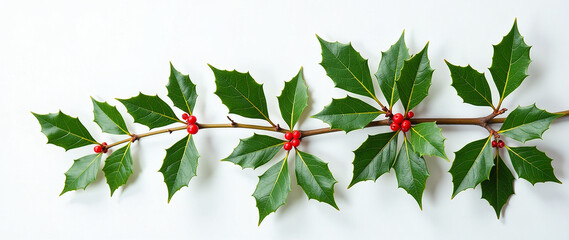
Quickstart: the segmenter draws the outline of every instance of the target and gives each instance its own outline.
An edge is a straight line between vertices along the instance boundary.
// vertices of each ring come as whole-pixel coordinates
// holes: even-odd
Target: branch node
[[[131,138],[130,142],[134,143],[135,141],[139,139],[139,136],[135,134],[131,134],[131,136],[130,134]]]
[[[280,132],[282,128],[281,128],[279,124],[278,123],[275,127],[275,131],[278,132]]]
[[[234,121],[228,116],[227,115],[227,119],[231,122],[231,126],[233,127],[237,127],[237,123]]]

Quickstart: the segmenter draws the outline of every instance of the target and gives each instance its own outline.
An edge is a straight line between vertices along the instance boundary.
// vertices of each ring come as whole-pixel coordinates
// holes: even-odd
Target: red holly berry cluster
[[[285,143],[283,147],[284,149],[288,151],[292,149],[292,147],[298,147],[300,143],[301,133],[300,131],[296,130],[292,131],[294,132],[289,132],[285,133],[285,139],[290,141],[286,143]]]
[[[196,124],[197,118],[193,115],[188,115],[187,113],[183,113],[185,114],[182,114],[182,119],[186,120],[188,125],[187,128],[188,133],[194,135],[192,134],[196,134],[198,132],[199,128]]]
[[[102,152],[107,153],[108,149],[107,147],[107,143],[106,142],[102,142],[104,143],[101,143],[101,145],[97,145],[94,147],[94,151],[95,153],[99,153]]]
[[[491,144],[492,144],[492,147],[496,148],[494,147],[502,148],[506,145],[505,144],[502,140],[493,140]]]
[[[412,123],[408,120],[414,116],[414,113],[411,111],[409,111],[405,118],[401,113],[397,113],[392,116],[392,123],[389,127],[394,131],[401,129],[401,131],[406,132],[410,129]]]

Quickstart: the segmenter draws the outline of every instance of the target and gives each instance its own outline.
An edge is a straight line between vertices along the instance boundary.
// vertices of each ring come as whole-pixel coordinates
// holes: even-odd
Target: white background
[[[430,95],[415,111],[417,117],[475,117],[489,114],[489,109],[464,104],[450,85],[451,80],[443,59],[462,65],[470,64],[490,78],[487,68],[491,63],[492,49],[510,29],[517,16],[520,30],[531,49],[530,77],[504,103],[509,109],[535,103],[551,112],[569,109],[569,84],[567,73],[569,5],[564,1],[391,1],[290,1],[286,3],[241,1],[0,1],[0,117],[2,153],[0,157],[0,239],[162,239],[168,237],[180,239],[442,239],[567,239],[569,234],[569,188],[566,184],[540,183],[533,186],[525,180],[515,181],[515,194],[510,200],[501,219],[497,220],[493,210],[481,196],[480,188],[463,192],[451,201],[452,188],[449,162],[436,158],[426,158],[430,173],[421,211],[411,196],[398,187],[393,171],[377,180],[360,183],[347,191],[352,172],[353,151],[368,135],[389,131],[384,127],[318,136],[304,140],[300,148],[327,161],[338,182],[335,189],[340,212],[325,204],[307,198],[294,179],[288,203],[257,226],[258,215],[253,194],[258,177],[269,165],[253,171],[219,160],[228,155],[241,139],[252,135],[252,131],[232,129],[202,130],[194,137],[200,154],[198,175],[167,204],[167,190],[159,171],[166,148],[183,136],[184,132],[144,139],[133,146],[135,166],[126,188],[122,188],[111,198],[103,174],[84,191],[71,192],[59,197],[64,183],[64,173],[76,158],[92,152],[91,147],[68,151],[47,143],[39,125],[30,112],[47,113],[60,110],[80,118],[97,140],[111,142],[122,138],[101,133],[93,120],[90,96],[117,105],[120,111],[127,112],[114,98],[129,98],[141,92],[165,97],[170,61],[198,85],[199,96],[195,113],[201,123],[226,123],[227,109],[216,96],[213,75],[207,63],[222,69],[249,71],[258,82],[263,83],[271,117],[282,124],[276,98],[283,86],[303,65],[310,95],[310,104],[301,120],[300,129],[326,127],[323,122],[307,117],[318,112],[334,98],[345,97],[345,91],[335,88],[319,63],[321,59],[316,33],[328,41],[350,42],[369,62],[372,73],[377,70],[380,54],[396,41],[404,29],[411,52],[416,53],[430,40],[429,55],[434,72]],[[568,119],[555,121],[541,141],[531,141],[526,145],[536,145],[553,159],[554,172],[562,182],[569,182]],[[452,160],[455,152],[467,143],[485,136],[486,130],[473,126],[443,126],[447,153]],[[147,127],[132,124],[132,118],[126,115],[130,129],[138,133],[147,131]],[[239,122],[264,123],[234,116]],[[510,139],[507,144],[520,145]]]

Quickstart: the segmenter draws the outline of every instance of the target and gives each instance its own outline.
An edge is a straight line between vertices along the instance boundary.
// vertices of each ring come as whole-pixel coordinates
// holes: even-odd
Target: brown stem
[[[505,112],[506,108],[499,111],[495,112],[485,117],[473,118],[418,118],[410,119],[412,124],[417,124],[427,122],[435,122],[440,125],[477,125],[487,129],[491,134],[496,134],[494,130],[490,127],[490,124],[499,123],[503,123],[506,118],[494,118],[497,116]],[[268,131],[284,133],[289,132],[289,129],[280,128],[278,125],[272,126],[263,126],[237,123],[228,117],[231,123],[223,124],[197,124],[200,129],[215,128],[244,128]],[[159,130],[140,134],[134,134],[130,137],[114,143],[110,144],[106,147],[108,149],[123,143],[132,142],[145,137],[165,133],[171,133],[175,131],[186,130],[187,125]],[[301,131],[303,137],[335,132],[340,131],[340,129],[321,128],[309,130]],[[391,123],[390,119],[371,121],[365,128],[372,127],[389,125]],[[563,116],[561,117],[569,116],[569,110],[565,111],[557,112],[555,113]]]

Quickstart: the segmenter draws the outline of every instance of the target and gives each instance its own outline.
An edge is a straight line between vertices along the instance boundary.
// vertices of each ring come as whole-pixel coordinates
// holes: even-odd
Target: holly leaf
[[[264,174],[259,177],[259,182],[253,195],[256,200],[256,204],[259,212],[259,226],[264,218],[272,212],[275,212],[280,206],[285,205],[288,194],[291,190],[291,185],[286,156],[285,158],[268,169]]]
[[[373,84],[367,60],[362,57],[352,46],[351,44],[344,44],[337,42],[328,42],[317,36],[322,49],[322,60],[321,64],[330,78],[334,81],[336,87],[340,88],[353,93],[373,98],[374,100],[378,101],[375,95]]]
[[[424,159],[417,154],[412,148],[406,137],[395,162],[394,167],[396,174],[399,187],[405,189],[408,193],[414,197],[421,209],[422,209],[422,197],[426,184],[426,180],[429,175],[426,164]]]
[[[551,166],[552,159],[547,156],[544,152],[540,151],[534,146],[528,147],[510,147],[506,146],[513,166],[519,177],[527,180],[533,185],[538,182],[552,182],[561,183],[561,181],[557,179],[554,173],[552,165]]]
[[[363,128],[378,116],[384,112],[356,98],[348,96],[346,98],[338,99],[332,99],[332,102],[320,112],[313,116],[313,117],[321,120],[329,124],[332,129],[340,129],[346,132]]]
[[[250,137],[245,139],[241,139],[238,145],[228,157],[221,160],[224,161],[228,161],[238,165],[244,168],[253,168],[255,169],[271,160],[278,152],[286,142],[282,140],[265,135],[261,135],[254,133],[254,135]]]
[[[116,99],[119,101],[125,106],[129,114],[134,118],[134,122],[142,124],[147,126],[151,129],[168,125],[174,123],[178,122],[185,123],[178,119],[173,111],[167,103],[166,103],[156,95],[152,96],[139,93],[138,96],[127,99]]]
[[[469,65],[464,67],[453,65],[449,62],[445,60],[445,62],[450,70],[452,81],[452,85],[456,90],[458,95],[462,98],[465,103],[467,103],[478,106],[487,106],[494,107],[492,103],[492,97],[490,88],[488,83],[483,73],[478,72]]]
[[[529,54],[531,46],[526,45],[523,38],[517,29],[517,18],[510,32],[505,36],[499,44],[493,46],[494,50],[491,67],[489,69],[492,75],[495,84],[498,89],[501,98],[500,102],[518,87],[520,86],[522,82],[528,75],[527,73],[528,67],[531,61]]]
[[[93,154],[85,156],[75,160],[73,164],[69,170],[65,173],[66,179],[64,188],[60,195],[60,196],[69,191],[81,189],[85,189],[91,182],[95,181],[100,165],[102,153],[97,154]]]
[[[115,190],[126,183],[129,177],[133,172],[133,160],[130,151],[131,143],[130,141],[127,145],[115,151],[106,159],[105,164],[103,168],[104,173],[111,191],[111,197]]]
[[[159,170],[164,176],[164,182],[166,183],[168,190],[168,203],[174,194],[183,187],[188,185],[190,181],[196,174],[199,155],[193,140],[192,135],[188,135],[176,143],[166,150],[166,155],[163,164]]]
[[[552,121],[561,116],[558,114],[554,114],[538,108],[534,104],[526,107],[518,107],[508,115],[498,133],[524,143],[529,140],[541,138],[542,134],[548,129]]]
[[[215,94],[221,99],[222,103],[228,107],[229,113],[233,113],[247,118],[264,119],[271,123],[268,116],[267,105],[262,85],[257,83],[248,72],[244,73],[233,71],[220,70],[210,65],[209,65],[215,76],[216,89]]]
[[[111,106],[106,102],[99,102],[92,98],[91,99],[93,103],[94,111],[94,120],[101,128],[103,132],[114,134],[118,134],[120,135],[125,134],[130,135],[125,122],[122,116],[115,106]]]
[[[64,148],[66,151],[72,149],[92,144],[98,144],[93,138],[78,118],[74,118],[59,111],[58,113],[52,113],[43,115],[34,113],[32,113],[37,119],[42,128],[41,130],[48,139],[48,143]]]
[[[498,163],[491,169],[489,180],[483,181],[481,184],[482,194],[482,198],[486,199],[489,203],[494,209],[499,220],[500,214],[503,207],[507,202],[510,196],[514,194],[513,182],[515,179],[513,175],[509,169],[498,154],[494,160]]]
[[[337,182],[334,178],[328,167],[328,163],[324,162],[315,156],[298,150],[296,150],[295,171],[297,181],[307,195],[309,199],[314,199],[321,202],[327,203],[339,210],[334,199],[334,186]]]
[[[468,144],[455,153],[455,159],[449,171],[453,178],[453,184],[454,186],[452,198],[453,198],[460,192],[469,188],[475,188],[477,185],[485,180],[489,179],[491,169],[494,165],[491,142],[491,135],[487,138],[478,140]]]
[[[196,85],[190,80],[189,75],[184,75],[175,69],[173,65],[170,62],[170,67],[171,71],[170,74],[169,81],[166,87],[168,90],[168,96],[172,101],[174,105],[183,111],[189,113],[191,116],[197,99]]]
[[[381,175],[390,171],[396,158],[397,150],[397,132],[390,132],[386,133],[374,135],[369,135],[359,148],[354,151],[355,156],[353,163],[354,168],[353,173],[353,177],[348,187],[349,188],[361,181],[372,180],[377,180]]]
[[[424,122],[426,123],[421,123],[414,126],[410,129],[410,142],[413,147],[414,151],[420,155],[421,157],[425,155],[434,156],[440,157],[449,161],[444,150],[444,143],[445,139],[441,132],[441,129],[437,126],[435,122]]]
[[[383,94],[388,102],[389,106],[391,107],[399,100],[399,96],[396,85],[396,82],[400,75],[401,70],[403,66],[405,60],[408,60],[410,56],[409,51],[405,43],[404,36],[404,31],[400,37],[398,41],[390,47],[388,51],[382,53],[382,55],[378,70],[375,75],[378,81],[381,90]]]
[[[308,89],[305,83],[303,76],[303,69],[301,68],[298,74],[290,81],[285,83],[284,89],[278,99],[281,115],[290,128],[293,129],[295,125],[298,121],[303,111],[308,105]]]
[[[406,112],[412,109],[416,106],[428,95],[428,91],[431,84],[432,75],[434,70],[430,66],[430,62],[428,58],[428,42],[421,51],[408,60],[405,60],[400,76],[396,83],[397,85],[397,90]]]

